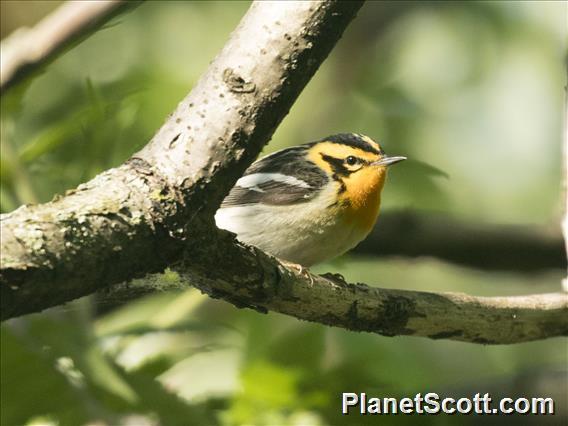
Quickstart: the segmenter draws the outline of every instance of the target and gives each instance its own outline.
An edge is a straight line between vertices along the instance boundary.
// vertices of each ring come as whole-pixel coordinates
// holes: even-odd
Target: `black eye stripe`
[[[331,167],[334,175],[343,176],[348,176],[351,172],[345,167],[343,158],[338,158],[334,157],[321,153],[322,159],[328,163]]]

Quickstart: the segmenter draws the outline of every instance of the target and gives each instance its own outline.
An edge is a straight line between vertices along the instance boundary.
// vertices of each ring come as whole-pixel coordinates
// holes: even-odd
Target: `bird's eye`
[[[345,160],[346,164],[352,166],[357,164],[358,163],[358,159],[356,157],[352,156],[348,156]]]

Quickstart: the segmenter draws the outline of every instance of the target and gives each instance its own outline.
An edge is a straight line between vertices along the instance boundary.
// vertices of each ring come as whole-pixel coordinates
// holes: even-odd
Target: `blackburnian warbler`
[[[367,236],[376,222],[380,205],[380,196],[385,180],[388,166],[406,159],[400,156],[388,157],[378,143],[367,136],[351,133],[330,136],[318,141],[281,150],[259,159],[249,167],[224,200],[215,217],[217,226],[235,233],[240,241],[250,244],[286,261],[308,266],[339,256],[354,247]]]

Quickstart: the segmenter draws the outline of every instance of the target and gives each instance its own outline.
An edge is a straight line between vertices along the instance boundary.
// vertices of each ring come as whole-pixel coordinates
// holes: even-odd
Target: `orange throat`
[[[345,201],[346,208],[345,215],[348,222],[367,232],[372,229],[378,216],[381,198],[380,197],[386,176],[386,169],[369,169],[367,170],[362,170],[344,179],[346,189],[341,195],[341,199]]]

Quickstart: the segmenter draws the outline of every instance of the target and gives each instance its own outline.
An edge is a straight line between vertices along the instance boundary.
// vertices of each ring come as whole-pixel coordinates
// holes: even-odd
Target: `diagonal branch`
[[[193,285],[211,296],[229,301],[238,307],[248,307],[264,312],[272,310],[306,320],[358,331],[374,332],[386,336],[407,335],[488,344],[507,344],[568,335],[568,293],[558,293],[508,297],[478,297],[457,293],[438,293],[384,289],[361,284],[346,283],[342,277],[330,275],[318,276],[286,266],[256,249],[235,242],[229,234],[219,232],[219,236],[213,240],[204,240],[200,245],[189,248],[183,261],[176,270]],[[214,267],[223,264],[222,268]]]
[[[162,270],[180,257],[183,246],[192,244],[201,234],[210,232],[211,218],[226,193],[268,140],[299,94],[338,40],[344,30],[361,6],[362,2],[327,1],[323,2],[254,2],[224,48],[188,96],[184,99],[147,146],[124,165],[106,172],[62,197],[44,205],[24,206],[1,218],[1,267],[0,276],[1,314],[4,319],[50,307],[93,292],[100,288]]]
[[[360,2],[327,1],[323,2],[255,2],[225,47],[193,90],[181,103],[148,145],[122,166],[108,171],[65,195],[43,205],[23,207],[1,218],[1,264],[0,277],[1,313],[3,319],[41,310],[125,281],[171,266],[192,284],[215,297],[263,311],[270,309],[304,319],[361,331],[371,331],[386,335],[415,335],[483,343],[511,343],[568,334],[568,295],[559,294],[504,298],[479,298],[468,296],[375,289],[362,284],[347,284],[342,279],[308,276],[282,264],[258,250],[238,243],[231,234],[215,229],[212,217],[225,194],[256,156],[361,6]]]
[[[509,344],[568,335],[568,293],[539,294],[508,297],[479,297],[458,293],[446,293],[411,291],[381,288],[360,283],[346,283],[342,276],[332,274],[314,275],[285,264],[253,247],[246,246],[233,239],[233,235],[221,230],[211,230],[210,234],[188,248],[182,261],[173,266],[181,280],[164,280],[156,277],[118,285],[98,293],[103,303],[129,300],[152,292],[179,291],[191,284],[214,298],[220,298],[240,308],[251,308],[263,313],[275,311],[300,319],[357,331],[371,332],[386,336],[405,335],[486,344]]]
[[[16,84],[32,72],[51,61],[64,50],[82,37],[100,27],[126,8],[138,5],[139,1],[111,0],[100,0],[98,1],[68,1],[61,6],[34,27],[29,29],[20,29],[2,41],[1,46],[2,54],[0,60],[0,91],[4,94],[8,88]]]

